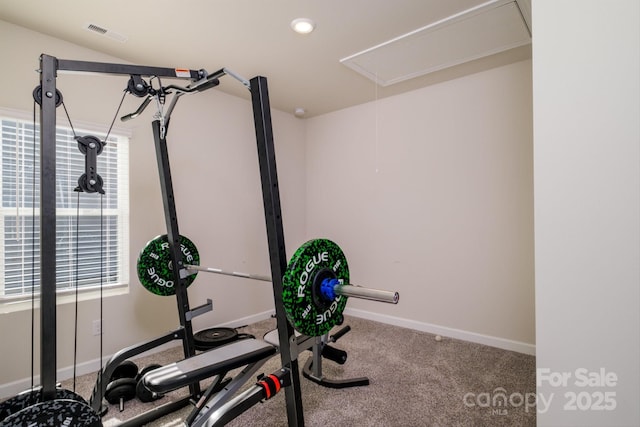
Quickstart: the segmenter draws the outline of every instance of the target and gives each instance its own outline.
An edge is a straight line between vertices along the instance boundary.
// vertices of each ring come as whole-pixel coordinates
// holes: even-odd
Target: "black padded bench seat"
[[[211,377],[215,375],[224,375],[229,371],[261,360],[274,355],[277,351],[274,346],[263,341],[254,339],[242,339],[213,349],[186,359],[155,369],[144,376],[143,383],[149,390],[159,393],[165,393]]]

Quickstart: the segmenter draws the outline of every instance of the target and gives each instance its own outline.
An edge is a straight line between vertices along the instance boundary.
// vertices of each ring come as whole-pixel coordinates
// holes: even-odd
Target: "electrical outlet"
[[[92,323],[92,332],[94,336],[101,335],[102,331],[101,320],[94,320]]]

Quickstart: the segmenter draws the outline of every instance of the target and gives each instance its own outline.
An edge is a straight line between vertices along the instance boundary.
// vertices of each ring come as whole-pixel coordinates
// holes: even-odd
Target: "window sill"
[[[30,310],[32,309],[32,297],[28,296],[14,299],[8,298],[0,298],[0,314],[5,314]],[[122,284],[120,285],[114,285],[103,288],[102,293],[103,298],[127,294],[129,293],[129,284]],[[90,289],[82,289],[78,290],[78,302],[100,299],[100,288],[92,288]],[[75,303],[76,299],[75,289],[57,293],[56,304],[57,306],[73,303]],[[33,308],[40,309],[40,296],[36,293],[33,303]]]

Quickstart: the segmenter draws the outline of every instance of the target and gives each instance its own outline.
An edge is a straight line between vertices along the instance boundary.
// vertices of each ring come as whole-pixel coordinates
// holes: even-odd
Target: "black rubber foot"
[[[304,377],[322,386],[329,388],[335,388],[337,389],[354,387],[365,386],[370,385],[369,379],[366,377],[355,378],[342,380],[335,380],[324,378],[319,379],[313,376],[311,370],[314,357],[310,356],[303,368],[303,373]]]

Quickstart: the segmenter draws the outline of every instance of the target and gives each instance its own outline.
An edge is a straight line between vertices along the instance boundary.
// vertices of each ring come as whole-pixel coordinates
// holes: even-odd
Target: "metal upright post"
[[[39,222],[40,244],[40,286],[41,306],[40,351],[41,355],[40,366],[41,383],[43,392],[43,401],[53,400],[55,396],[56,380],[56,227],[56,95],[57,58],[43,54],[40,58],[40,87],[41,91],[40,118],[40,214]]]
[[[180,275],[180,271],[183,265],[176,209],[166,140],[161,131],[161,122],[155,119],[152,123],[161,188],[162,193],[169,246],[173,268],[174,283],[176,294],[180,324],[184,328],[183,347],[185,359],[195,355],[195,346],[191,321],[186,318],[187,314],[190,310],[186,285]],[[199,384],[191,384],[189,390],[194,397],[200,393]]]
[[[40,245],[40,294],[41,298],[40,341],[40,371],[43,400],[54,400],[56,391],[57,350],[56,337],[56,290],[57,286],[56,267],[56,110],[61,96],[56,89],[56,80],[58,71],[74,71],[110,74],[167,77],[196,81],[205,77],[203,70],[188,70],[188,74],[181,69],[156,67],[66,60],[43,54],[40,57],[40,86],[34,94],[40,106],[40,217],[39,221]],[[179,239],[166,148],[162,148],[164,154],[158,149],[158,161],[161,166],[161,185],[168,185],[170,196],[165,200],[168,234],[176,256],[181,261],[179,245],[175,243]],[[190,321],[186,320],[186,314],[189,310],[186,290],[186,286],[180,286],[176,279],[178,304],[181,324],[186,338],[182,340],[186,357],[196,354]],[[199,394],[199,384],[191,386],[192,395]],[[156,140],[157,146],[166,144],[163,138],[160,145],[159,131]]]
[[[294,329],[286,318],[282,297],[283,291],[282,278],[287,266],[287,262],[278,183],[270,108],[266,78],[260,76],[253,78],[250,82],[260,170],[271,269],[281,360],[283,367],[288,367],[291,385],[285,389],[286,404],[289,426],[304,426],[304,420],[297,355],[292,356],[292,346],[297,352]]]

